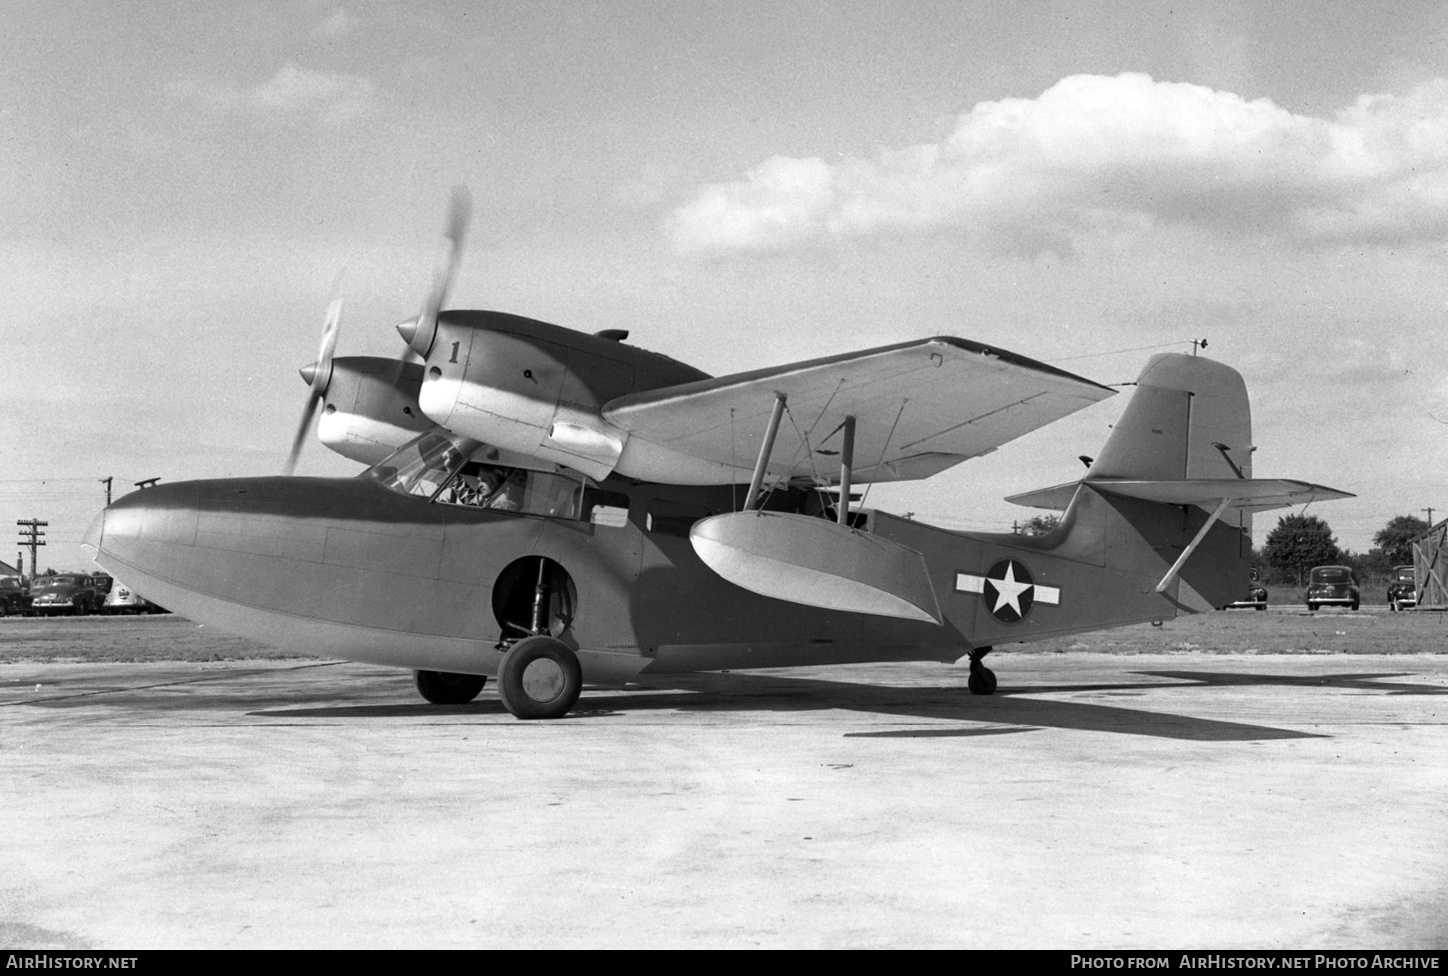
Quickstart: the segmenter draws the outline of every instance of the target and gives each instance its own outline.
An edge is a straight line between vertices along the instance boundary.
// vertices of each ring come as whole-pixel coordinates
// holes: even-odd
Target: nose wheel
[[[968,687],[971,693],[977,695],[992,695],[997,688],[997,678],[992,670],[984,666],[982,659],[991,651],[991,647],[987,646],[972,649],[970,653]]]

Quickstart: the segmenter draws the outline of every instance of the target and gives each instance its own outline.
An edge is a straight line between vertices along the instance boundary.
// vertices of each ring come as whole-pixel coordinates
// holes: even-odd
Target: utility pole
[[[108,508],[112,502],[112,485],[113,477],[109,476],[98,480],[106,485],[106,504]]]
[[[1434,510],[1431,506],[1422,510],[1425,511],[1428,517],[1428,524],[1430,528],[1434,526],[1433,519],[1433,512]]]
[[[22,526],[20,533],[21,545],[29,547],[31,552],[31,578],[34,579],[37,571],[38,561],[37,548],[48,543],[39,540],[46,534],[38,528],[49,525],[47,521],[31,519],[32,520],[17,520],[17,525]]]

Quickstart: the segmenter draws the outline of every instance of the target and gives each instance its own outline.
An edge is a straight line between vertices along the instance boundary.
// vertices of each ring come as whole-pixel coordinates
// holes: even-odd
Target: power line
[[[93,483],[96,479],[88,477],[56,477],[52,478],[29,478],[7,479],[0,479],[0,484],[15,483],[31,483],[62,482],[68,481]]]

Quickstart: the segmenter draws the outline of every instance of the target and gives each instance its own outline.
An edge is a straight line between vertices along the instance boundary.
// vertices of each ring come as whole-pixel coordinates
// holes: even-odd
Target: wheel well
[[[546,557],[534,555],[520,558],[507,565],[498,575],[492,591],[492,610],[500,629],[502,642],[511,642],[528,636],[544,634],[557,638],[567,633],[576,615],[577,591],[572,577],[558,562]]]

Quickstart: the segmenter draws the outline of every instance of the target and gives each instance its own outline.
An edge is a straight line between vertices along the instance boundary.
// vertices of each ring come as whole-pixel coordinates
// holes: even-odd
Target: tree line
[[[1262,546],[1253,550],[1253,564],[1267,571],[1265,583],[1304,585],[1307,572],[1317,565],[1345,565],[1351,567],[1360,584],[1370,578],[1390,577],[1395,566],[1413,563],[1412,540],[1431,528],[1427,522],[1413,515],[1402,515],[1391,518],[1373,537],[1374,547],[1365,553],[1356,553],[1340,548],[1327,521],[1315,515],[1295,514],[1280,517],[1276,526],[1267,536]],[[1060,525],[1060,517],[1052,514],[1035,516],[1013,527],[1016,534],[1043,535]]]
[[[1340,548],[1327,522],[1316,515],[1294,514],[1280,517],[1277,525],[1267,536],[1262,546],[1254,550],[1254,562],[1268,569],[1268,582],[1303,585],[1308,570],[1318,565],[1343,565],[1351,567],[1360,583],[1369,577],[1387,577],[1394,566],[1413,563],[1412,540],[1430,528],[1427,522],[1413,515],[1397,515],[1373,536],[1374,547],[1365,553],[1354,553]]]

